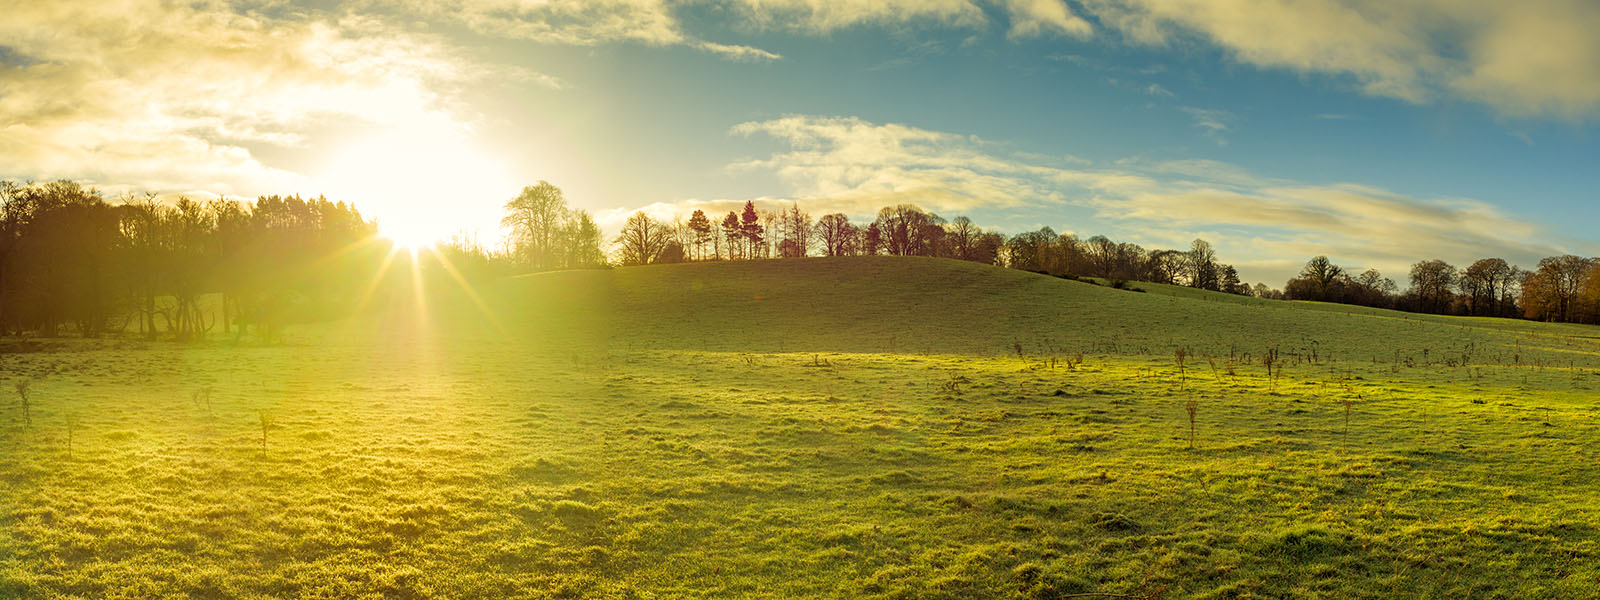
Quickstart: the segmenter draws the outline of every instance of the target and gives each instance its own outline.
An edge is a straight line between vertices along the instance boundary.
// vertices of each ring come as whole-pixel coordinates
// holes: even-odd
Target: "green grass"
[[[1264,301],[1144,284],[1145,294],[941,259],[854,258],[683,265],[538,274],[481,289],[483,307],[441,290],[424,310],[289,331],[280,346],[60,342],[45,352],[0,355],[0,597],[195,597],[1044,598],[1095,592],[1167,597],[1592,597],[1600,583],[1598,345],[1594,327],[1414,315],[1354,307]],[[13,380],[34,377],[34,429],[11,420]],[[1277,346],[1283,376],[1269,381],[1259,357]],[[213,388],[212,410],[190,401],[195,389]],[[69,414],[78,421],[70,460],[63,427]],[[1181,376],[1172,355],[1180,346],[1194,353]],[[1194,450],[1184,404],[1198,403]],[[263,453],[259,416],[272,419]]]

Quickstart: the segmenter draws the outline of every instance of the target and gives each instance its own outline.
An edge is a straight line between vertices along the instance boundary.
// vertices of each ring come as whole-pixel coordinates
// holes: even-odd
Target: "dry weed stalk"
[[[77,423],[75,416],[69,414],[66,418],[68,460],[72,461],[74,453],[74,443],[75,431]]]
[[[208,418],[214,418],[214,414],[212,402],[212,386],[205,386],[194,391],[191,397],[192,403],[198,408],[203,408],[207,411]]]
[[[1182,388],[1186,382],[1186,360],[1189,355],[1188,351],[1184,348],[1179,347],[1175,351],[1175,361],[1180,373],[1180,388]]]
[[[1198,409],[1198,401],[1192,396],[1185,402],[1185,409],[1187,413],[1190,427],[1190,440],[1189,449],[1192,450],[1196,448],[1196,420]]]
[[[272,420],[264,409],[257,412],[261,431],[261,450],[263,459],[267,456],[267,449],[268,431],[272,424]]]
[[[25,429],[31,429],[31,392],[32,380],[26,378],[17,382],[14,387],[17,394],[20,398],[20,407],[22,412]]]

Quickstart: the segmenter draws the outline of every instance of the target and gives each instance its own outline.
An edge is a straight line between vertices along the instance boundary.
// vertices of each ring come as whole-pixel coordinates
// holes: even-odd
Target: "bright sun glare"
[[[380,235],[412,251],[446,241],[460,232],[492,232],[497,225],[499,207],[516,192],[495,158],[474,147],[463,133],[444,126],[419,126],[387,131],[355,141],[333,158],[321,178],[330,200],[352,201],[365,217],[377,219]]]

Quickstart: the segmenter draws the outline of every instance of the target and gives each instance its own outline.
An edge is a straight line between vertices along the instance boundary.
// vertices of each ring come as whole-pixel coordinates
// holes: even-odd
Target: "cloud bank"
[[[110,189],[203,190],[222,194],[304,190],[304,176],[262,163],[251,148],[299,149],[319,130],[336,123],[394,124],[454,120],[447,109],[449,88],[484,74],[440,41],[405,33],[378,21],[353,16],[314,18],[298,15],[272,17],[211,3],[174,3],[134,0],[116,3],[44,2],[14,3],[0,26],[0,93],[0,176],[36,179],[75,178]]]
[[[1589,120],[1600,110],[1600,37],[1591,34],[1600,23],[1600,3],[1583,0],[1531,0],[1524,2],[1500,2],[1492,0],[1420,0],[1400,2],[1381,0],[1082,0],[1088,13],[1135,45],[1170,46],[1196,43],[1216,45],[1240,62],[1258,67],[1345,78],[1364,94],[1420,103],[1449,98],[1481,103],[1507,116]]]
[[[979,30],[995,27],[1013,39],[1062,36],[1095,42],[1178,48],[1209,46],[1219,48],[1237,62],[1265,69],[1278,69],[1348,81],[1360,93],[1418,104],[1450,99],[1483,104],[1506,116],[1587,120],[1600,110],[1600,37],[1590,34],[1600,23],[1600,4],[1586,0],[1530,0],[1524,3],[1480,0],[1076,0],[808,0],[369,0],[371,5],[413,16],[460,22],[483,34],[561,44],[590,45],[619,42],[692,47],[739,60],[774,60],[782,57],[763,48],[705,40],[688,31],[684,14],[698,10],[721,16],[728,26],[754,33],[773,32],[820,36],[851,28],[876,27],[896,29],[935,28]]]

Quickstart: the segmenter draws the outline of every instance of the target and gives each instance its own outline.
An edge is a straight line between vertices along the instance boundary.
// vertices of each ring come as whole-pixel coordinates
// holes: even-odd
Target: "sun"
[[[506,177],[497,157],[480,150],[464,132],[444,124],[416,125],[382,131],[352,141],[327,162],[320,178],[329,200],[351,202],[365,217],[376,220],[379,234],[397,246],[413,251],[433,246],[462,233],[496,231],[501,205],[516,192],[516,186]]]
[[[395,247],[415,253],[420,250],[431,248],[448,239],[448,235],[441,236],[436,229],[426,224],[410,223],[396,223],[392,221],[385,223],[380,221],[378,235],[393,243]]]

